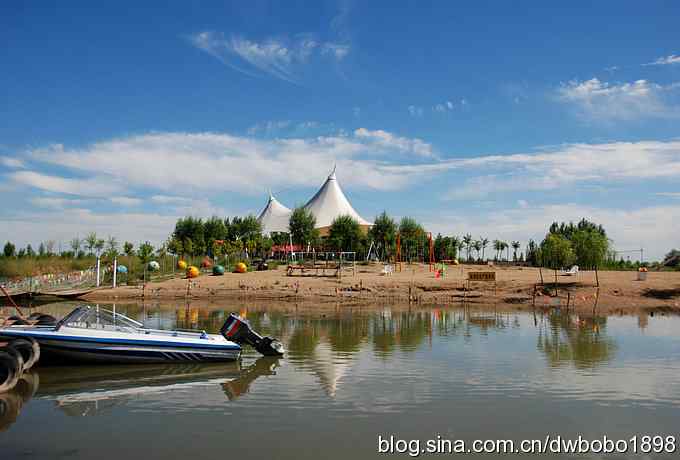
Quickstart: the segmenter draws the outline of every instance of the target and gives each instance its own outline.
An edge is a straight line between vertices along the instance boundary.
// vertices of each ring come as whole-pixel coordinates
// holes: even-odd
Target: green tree
[[[410,217],[403,217],[400,222],[399,227],[399,231],[401,240],[402,252],[405,256],[406,259],[410,264],[418,253],[418,249],[424,245],[425,232],[422,226],[414,219]]]
[[[26,255],[29,257],[35,257],[36,254],[32,247],[33,246],[29,243],[26,248]]]
[[[495,251],[495,260],[499,260],[500,256],[499,256],[502,250],[502,241],[495,239],[492,244]]]
[[[177,239],[174,236],[169,238],[167,245],[168,251],[172,254],[179,256],[183,255],[184,251],[183,245],[182,241]]]
[[[140,261],[143,266],[144,279],[144,283],[146,283],[146,275],[149,262],[151,262],[154,253],[154,249],[150,242],[147,241],[139,245],[139,249],[137,255]]]
[[[38,249],[38,253],[39,257],[44,257],[46,254],[45,244],[42,242],[41,242]]]
[[[480,253],[482,249],[482,242],[478,240],[475,240],[473,243],[473,247],[477,253],[477,260],[481,259],[480,258]]]
[[[207,250],[205,235],[205,226],[202,219],[189,216],[190,217],[181,218],[176,222],[175,229],[172,236],[177,240],[182,242],[184,253],[191,255],[201,255],[206,254]],[[191,240],[190,251],[186,244],[185,244],[187,240]]]
[[[217,216],[214,216],[206,220],[204,224],[204,237],[206,244],[207,249],[211,252],[213,248],[213,244],[215,240],[223,240],[227,238],[227,229],[225,225],[225,221]]]
[[[467,253],[467,260],[469,263],[470,259],[470,254],[472,249],[473,243],[472,235],[470,234],[466,234],[465,236],[464,234],[462,241]]]
[[[549,233],[541,244],[541,249],[543,266],[549,268],[556,270],[570,265],[575,259],[574,253],[571,242],[565,237],[559,234],[553,233]]]
[[[77,257],[79,252],[81,248],[82,242],[77,236],[70,241],[70,246],[73,252],[73,257]]]
[[[117,257],[118,253],[118,243],[115,237],[111,236],[109,236],[107,240],[106,246],[106,250],[105,257],[112,261]]]
[[[484,257],[485,249],[490,241],[486,238],[484,238],[480,237],[481,248],[482,252],[482,260],[483,260],[486,258]]]
[[[394,251],[394,247],[396,239],[397,226],[394,220],[384,211],[374,219],[374,224],[369,231],[369,235],[375,243],[378,249],[383,255],[386,261],[391,256]]]
[[[93,252],[95,249],[98,240],[95,232],[90,232],[86,237],[84,241],[84,244],[88,251],[88,255],[94,255]]]
[[[314,228],[316,224],[316,220],[311,212],[301,207],[297,207],[292,212],[289,223],[289,227],[292,239],[294,243],[304,246],[308,243],[315,244],[319,238],[319,234],[318,230]]]
[[[596,229],[591,228],[577,229],[572,235],[571,240],[577,265],[582,269],[593,269],[599,267],[605,261],[609,247],[609,242],[606,236]]]
[[[520,247],[520,242],[518,241],[513,241],[512,240],[511,245],[513,249],[513,261],[516,262],[517,262],[517,252]]]
[[[361,248],[364,237],[360,226],[357,220],[348,215],[343,215],[335,218],[331,224],[329,231],[328,243],[337,250],[342,251],[354,251],[358,252]]]
[[[526,262],[535,267],[541,265],[541,260],[540,247],[535,243],[533,239],[530,239],[527,244],[526,249],[526,259],[525,257]]]
[[[130,242],[126,241],[123,245],[123,252],[129,257],[131,257],[135,255],[134,244]]]
[[[450,244],[447,255],[448,257],[449,258],[453,260],[457,259],[458,250],[461,248],[461,242],[460,238],[456,236],[452,236],[450,239]]]

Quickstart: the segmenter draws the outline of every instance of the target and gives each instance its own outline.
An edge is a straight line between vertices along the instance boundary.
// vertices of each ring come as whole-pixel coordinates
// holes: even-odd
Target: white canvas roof
[[[289,232],[289,222],[292,211],[283,205],[270,193],[268,202],[267,204],[257,219],[261,224],[263,234],[267,235],[273,232]]]
[[[336,177],[334,169],[318,192],[314,195],[304,207],[313,214],[316,219],[316,227],[321,228],[330,226],[335,218],[344,215],[348,215],[357,220],[360,225],[371,225],[371,223],[362,218],[354,209],[349,202],[339,185]]]

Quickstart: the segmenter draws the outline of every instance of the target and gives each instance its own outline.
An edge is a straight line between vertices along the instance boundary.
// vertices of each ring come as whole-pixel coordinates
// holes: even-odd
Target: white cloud
[[[121,189],[116,183],[108,178],[101,177],[86,179],[78,179],[66,178],[44,174],[33,171],[18,171],[8,175],[10,179],[17,183],[37,188],[45,191],[90,197],[100,197],[109,195],[117,192]]]
[[[680,192],[660,192],[655,194],[658,196],[661,196],[675,198],[680,198]]]
[[[607,82],[603,82],[596,78],[585,81],[574,80],[562,85],[557,91],[559,100],[573,105],[583,114],[591,118],[605,120],[628,120],[643,117],[674,117],[680,114],[678,110],[669,99],[673,92],[678,88],[678,84],[662,85],[644,80],[639,80],[629,83],[611,84]]]
[[[654,141],[625,142],[598,144],[568,144],[552,150],[532,154],[496,155],[454,160],[440,163],[440,167],[455,169],[463,168],[472,173],[472,177],[449,192],[448,197],[457,199],[482,197],[496,193],[527,190],[550,190],[582,182],[637,182],[648,179],[659,178],[680,178],[680,140],[666,142]]]
[[[422,117],[424,112],[423,108],[418,106],[412,105],[411,105],[407,107],[409,114],[414,117]]]
[[[680,64],[680,56],[674,55],[667,55],[669,56],[660,57],[658,58],[654,61],[643,65],[649,66],[650,65],[665,65]]]
[[[57,197],[35,197],[30,199],[30,202],[35,205],[43,208],[62,209],[68,207],[76,207],[81,206],[87,203],[87,200],[77,199],[69,199]]]
[[[25,166],[24,162],[20,159],[12,157],[10,157],[0,156],[0,165],[2,165],[8,168],[16,169],[20,169],[25,167]]]
[[[142,204],[143,200],[138,198],[121,196],[116,196],[108,199],[113,203],[125,207],[138,206]]]
[[[48,239],[63,243],[63,247],[67,248],[67,242],[77,235],[83,236],[87,233],[93,231],[100,235],[114,235],[120,242],[128,240],[136,243],[142,240],[149,240],[155,245],[165,240],[172,231],[179,215],[162,215],[154,213],[99,213],[86,209],[77,208],[73,209],[67,208],[44,212],[31,212],[8,218],[3,218],[3,224],[0,228],[0,241],[11,241],[20,246],[30,243],[35,244]]]
[[[329,57],[337,62],[342,60],[351,52],[348,44],[329,42],[320,42],[310,36],[306,36],[292,40],[271,38],[261,41],[256,41],[237,36],[226,38],[224,34],[209,31],[205,31],[190,36],[189,41],[196,47],[215,57],[236,70],[249,75],[254,75],[258,72],[265,73],[290,82],[296,82],[296,68],[307,63],[314,57]]]
[[[383,130],[369,130],[365,128],[358,128],[353,132],[357,138],[369,140],[377,146],[383,147],[387,150],[395,150],[405,152],[413,153],[417,155],[427,157],[433,155],[432,146],[418,138],[410,138],[400,137]]]
[[[134,193],[134,188],[147,188],[157,195],[167,195],[180,188],[189,195],[207,191],[227,191],[250,194],[262,193],[265,187],[316,186],[320,178],[326,175],[335,162],[338,166],[338,174],[346,185],[381,190],[398,189],[409,183],[411,174],[408,169],[414,157],[434,157],[431,145],[419,139],[402,137],[382,130],[372,131],[360,128],[353,133],[305,138],[257,139],[214,133],[154,133],[104,141],[81,148],[68,149],[58,144],[34,150],[28,153],[32,161],[58,165],[86,175],[89,179],[82,179],[51,176],[32,171],[15,172],[11,176],[15,181],[48,191],[98,197]]]
[[[192,200],[191,198],[177,196],[159,195],[155,195],[150,198],[152,202],[160,204],[190,204]]]
[[[672,247],[677,245],[677,223],[680,219],[680,206],[659,206],[630,209],[611,209],[573,204],[556,204],[530,207],[519,207],[482,213],[476,212],[461,212],[450,216],[440,212],[437,217],[425,223],[428,231],[459,235],[466,233],[485,236],[490,239],[517,240],[522,243],[522,251],[529,238],[539,241],[544,237],[552,221],[576,221],[585,218],[603,225],[614,243],[614,248],[627,249],[644,248],[646,259],[659,260]]]

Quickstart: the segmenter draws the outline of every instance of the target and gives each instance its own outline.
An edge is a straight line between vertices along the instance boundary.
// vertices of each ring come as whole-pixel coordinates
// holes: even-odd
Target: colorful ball
[[[187,262],[183,260],[179,260],[177,264],[177,267],[181,270],[186,270],[188,266]]]
[[[212,271],[213,275],[218,276],[224,275],[225,271],[225,270],[224,266],[220,265],[215,265]]]
[[[128,271],[127,267],[124,265],[118,265],[116,271],[121,274],[126,274]]]
[[[191,266],[187,268],[186,274],[187,278],[195,278],[199,276],[200,274],[199,268],[195,266]]]
[[[148,270],[152,271],[156,271],[160,269],[160,266],[158,262],[156,261],[150,261],[148,265]]]
[[[205,268],[209,268],[213,265],[212,264],[211,260],[207,257],[206,257],[202,260],[201,265],[201,267]]]
[[[236,264],[236,266],[235,271],[238,273],[246,273],[247,271],[247,267],[245,263],[241,262],[240,262]]]

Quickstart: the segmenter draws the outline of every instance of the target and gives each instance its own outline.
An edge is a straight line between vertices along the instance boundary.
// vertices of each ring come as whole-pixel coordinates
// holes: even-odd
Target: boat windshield
[[[98,307],[83,306],[77,308],[63,319],[59,324],[70,327],[93,329],[126,330],[131,331],[143,328],[143,324],[119,313]]]

